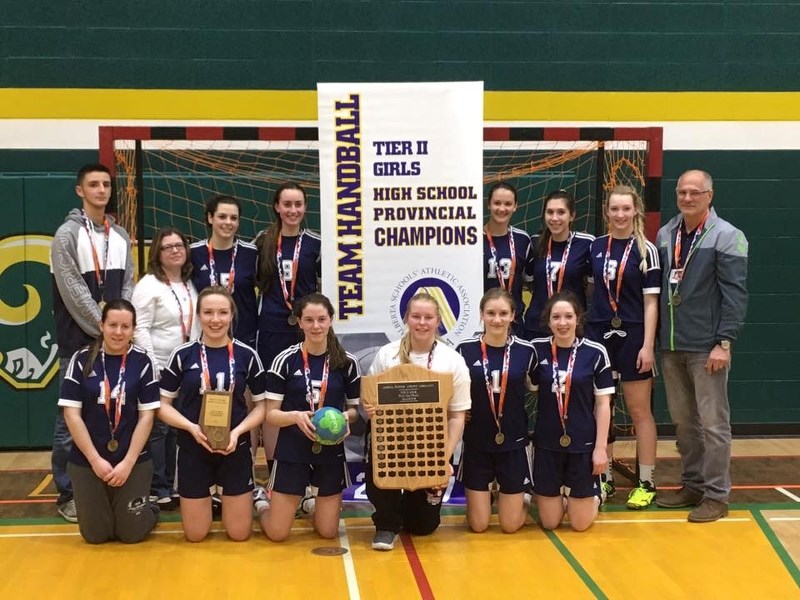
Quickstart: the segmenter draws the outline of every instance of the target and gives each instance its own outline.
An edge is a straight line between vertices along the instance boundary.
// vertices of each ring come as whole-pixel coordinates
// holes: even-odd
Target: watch
[[[730,340],[721,340],[717,343],[722,349],[726,351],[730,351],[731,348],[731,344]]]

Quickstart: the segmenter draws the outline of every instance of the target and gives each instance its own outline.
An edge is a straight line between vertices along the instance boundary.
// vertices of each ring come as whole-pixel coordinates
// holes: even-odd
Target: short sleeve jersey
[[[558,282],[565,252],[568,244],[567,264],[564,268],[561,291],[569,291],[575,294],[582,306],[586,306],[585,281],[590,275],[590,249],[595,236],[580,232],[573,232],[569,240],[559,242],[553,241],[550,247],[550,261],[547,260],[547,254],[539,257],[536,250],[539,236],[534,237],[532,243],[534,250],[525,272],[527,278],[532,284],[532,297],[531,302],[525,314],[525,330],[535,332],[545,332],[549,331],[541,323],[541,314],[548,297],[548,277],[554,294],[558,289]]]
[[[267,374],[267,400],[281,402],[281,411],[308,411],[312,409],[308,399],[308,391],[301,344],[295,344],[276,356]],[[274,457],[284,462],[315,464],[329,464],[345,461],[344,444],[330,445],[323,445],[319,454],[312,453],[312,443],[295,424],[280,428]],[[323,405],[343,411],[350,407],[357,407],[359,403],[360,383],[360,372],[357,358],[347,353],[348,363],[346,368],[330,369]],[[321,388],[325,359],[325,355],[316,355],[308,354],[312,397],[315,410],[321,407]]]
[[[257,326],[257,311],[256,288],[257,250],[253,244],[237,240],[235,261],[234,278],[232,295],[237,311],[237,319],[234,326],[234,337],[248,344],[254,344]],[[212,271],[209,258],[208,239],[191,244],[190,251],[190,259],[193,267],[192,280],[198,293],[212,284]],[[217,284],[230,287],[229,280],[232,267],[233,247],[225,250],[213,249],[214,274]]]
[[[528,422],[525,407],[526,393],[537,365],[533,346],[528,342],[512,336],[508,341],[509,363],[503,413],[499,421],[505,439],[501,445],[496,444],[495,439],[498,429],[494,414],[499,414],[500,390],[505,347],[486,346],[488,363],[485,372],[480,338],[468,339],[458,345],[457,350],[465,360],[470,372],[471,416],[465,427],[464,441],[471,448],[491,452],[506,451],[524,447],[528,444],[527,431]],[[486,375],[492,388],[492,400],[497,411],[493,414],[490,406]]]
[[[498,272],[501,277],[507,290],[512,266],[510,239],[513,237],[515,258],[514,275],[511,289],[509,291],[515,301],[516,309],[515,323],[521,325],[524,306],[522,292],[525,279],[525,272],[526,266],[530,260],[532,247],[530,237],[525,231],[511,226],[506,235],[492,237],[495,253],[493,254],[487,235],[483,233],[484,277],[484,292],[500,286]]]
[[[291,300],[292,288],[294,284],[294,301],[317,290],[317,282],[321,275],[321,239],[318,233],[304,229],[299,236],[281,236],[281,263],[277,266],[283,276],[287,292]],[[291,332],[296,328],[287,322],[290,312],[283,293],[280,278],[277,273],[267,291],[261,295],[259,313],[258,330],[260,334],[271,332]],[[297,271],[294,275],[292,267],[293,259],[298,243],[299,249]],[[295,276],[297,281],[292,283]]]
[[[67,373],[62,386],[58,406],[80,408],[82,417],[93,444],[103,458],[114,466],[122,461],[128,451],[133,433],[137,423],[139,410],[157,410],[160,405],[157,369],[151,357],[142,348],[131,346],[127,355],[124,376],[124,394],[119,424],[114,436],[118,443],[117,451],[109,452],[107,445],[111,438],[110,418],[107,414],[103,381],[107,375],[111,392],[110,413],[113,420],[121,388],[119,377],[123,355],[105,355],[104,360],[101,354],[96,357],[88,377],[82,373],[91,351],[85,348],[75,353],[68,366]],[[74,443],[70,455],[70,461],[78,465],[89,466],[88,460]],[[146,444],[136,462],[150,458]]]
[[[166,368],[162,370],[160,385],[162,396],[177,399],[176,408],[191,422],[198,424],[201,410],[204,385],[202,381],[201,342],[195,341],[180,346],[173,351]],[[244,395],[245,389],[249,388],[254,402],[264,401],[265,395],[265,373],[257,353],[249,346],[237,340],[233,340],[233,370],[234,374],[233,401],[231,415],[231,428],[235,427],[246,418],[248,411]],[[226,345],[222,347],[206,347],[210,383],[213,390],[230,390],[231,386],[229,349]],[[194,439],[188,432],[179,429],[178,434],[179,443],[183,446],[196,446]]]
[[[625,266],[619,294],[617,316],[625,323],[644,323],[644,295],[660,293],[661,273],[660,261],[656,247],[647,240],[646,245],[646,265],[644,273],[640,268],[641,258],[638,245],[634,240]],[[605,270],[608,276],[608,284],[615,299],[617,298],[617,289],[620,265],[627,245],[632,238],[624,239],[612,238],[610,255],[606,258],[609,236],[605,235],[596,239],[592,244],[591,253],[592,282],[594,283],[594,290],[591,300],[591,306],[587,320],[591,323],[607,323],[615,316],[609,298],[609,292],[603,276]]]
[[[611,365],[605,349],[602,345],[579,337],[572,376],[569,400],[567,406],[566,432],[572,440],[566,449],[558,443],[563,433],[555,387],[551,338],[538,338],[533,340],[538,364],[535,374],[534,385],[538,391],[537,418],[534,431],[534,445],[538,448],[576,453],[591,452],[594,448],[597,432],[594,414],[595,396],[612,394],[614,390]],[[565,393],[566,373],[572,348],[557,347],[557,363],[561,393]]]

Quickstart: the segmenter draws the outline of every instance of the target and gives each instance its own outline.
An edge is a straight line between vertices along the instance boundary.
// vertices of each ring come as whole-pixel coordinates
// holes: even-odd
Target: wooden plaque
[[[211,390],[204,392],[200,416],[200,423],[201,429],[208,439],[208,445],[214,450],[221,450],[228,447],[231,427],[232,392]]]
[[[361,396],[365,406],[376,406],[376,411],[371,420],[370,462],[376,487],[386,489],[407,489],[412,490],[447,485],[450,473],[446,458],[448,405],[453,393],[453,378],[451,373],[434,372],[414,364],[403,364],[391,368],[379,375],[363,376],[361,382]]]

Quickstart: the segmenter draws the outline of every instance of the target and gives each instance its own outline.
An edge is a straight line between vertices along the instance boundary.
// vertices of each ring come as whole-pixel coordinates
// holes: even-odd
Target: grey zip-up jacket
[[[744,323],[748,300],[746,285],[748,256],[748,242],[743,232],[718,216],[712,207],[705,227],[686,266],[678,291],[680,298],[679,305],[670,301],[676,286],[669,283],[673,262],[676,233],[681,224],[682,215],[678,214],[659,230],[656,241],[663,268],[660,309],[660,348],[667,350],[694,352],[709,352],[721,340],[735,341]]]

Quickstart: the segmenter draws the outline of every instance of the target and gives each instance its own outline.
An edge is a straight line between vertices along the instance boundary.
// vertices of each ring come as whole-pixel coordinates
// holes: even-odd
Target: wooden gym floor
[[[272,544],[256,531],[248,543],[230,543],[218,528],[204,543],[191,545],[182,539],[178,513],[166,513],[149,541],[128,547],[117,542],[93,547],[82,542],[76,527],[56,517],[48,453],[0,453],[0,556],[3,560],[0,597],[117,598],[161,597],[175,599],[283,597],[459,599],[505,597],[614,598],[800,598],[800,439],[736,440],[732,470],[734,482],[730,517],[712,524],[687,524],[687,510],[648,509],[639,513],[623,509],[628,489],[621,488],[590,531],[578,535],[565,526],[548,534],[531,522],[515,535],[503,535],[495,525],[485,534],[468,533],[461,508],[445,508],[442,527],[431,537],[401,537],[393,552],[381,553],[369,549],[373,532],[368,505],[347,505],[341,518],[339,540],[320,540],[305,520],[297,520],[292,537],[285,544]],[[675,489],[679,472],[673,442],[660,442],[657,474],[660,489]]]

